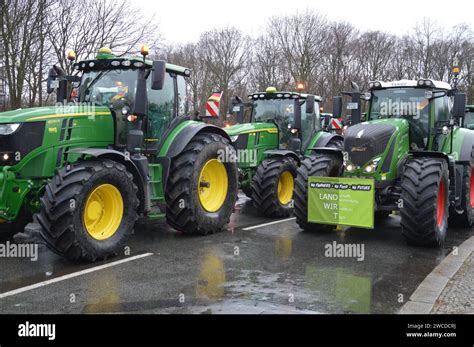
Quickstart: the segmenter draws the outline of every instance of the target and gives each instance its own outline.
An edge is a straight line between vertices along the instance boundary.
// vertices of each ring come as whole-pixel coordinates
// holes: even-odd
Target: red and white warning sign
[[[219,113],[220,101],[223,93],[221,92],[214,92],[208,99],[208,100],[206,104],[206,116],[209,117],[218,117]]]
[[[336,118],[332,118],[331,121],[331,127],[332,129],[336,129],[337,130],[342,129],[342,123],[340,119]]]

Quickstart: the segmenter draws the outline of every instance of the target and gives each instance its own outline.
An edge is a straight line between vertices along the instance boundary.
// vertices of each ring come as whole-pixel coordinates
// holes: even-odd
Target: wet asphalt
[[[259,225],[276,221],[258,216],[250,200],[241,196],[227,230],[216,234],[204,236],[184,236],[163,223],[140,222],[135,229],[135,233],[129,242],[130,256],[152,253],[152,255],[5,297],[0,299],[0,313],[173,313],[396,313],[403,305],[421,282],[452,249],[474,234],[473,229],[450,229],[444,247],[440,249],[409,247],[401,236],[398,216],[394,215],[379,223],[374,230],[355,229],[339,230],[325,235],[308,233],[300,230],[294,220],[287,220],[280,223],[264,226]],[[0,294],[91,268],[128,258],[124,255],[96,264],[72,264],[41,247],[37,262],[22,258],[0,258]],[[327,257],[325,246],[334,243],[364,245],[364,258],[361,262],[355,257]],[[0,242],[5,243],[8,239],[0,234]]]

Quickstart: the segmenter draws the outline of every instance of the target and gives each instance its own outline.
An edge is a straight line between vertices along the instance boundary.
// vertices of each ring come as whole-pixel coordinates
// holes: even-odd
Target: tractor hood
[[[0,113],[0,123],[15,123],[32,122],[64,117],[96,116],[107,115],[111,114],[110,110],[106,107],[95,107],[78,105],[76,106],[60,106],[42,107],[19,109]]]
[[[229,127],[224,129],[229,135],[230,136],[235,136],[243,134],[248,133],[259,131],[265,131],[276,132],[277,130],[275,124],[271,123],[247,123],[245,124],[240,124]]]
[[[389,142],[393,135],[397,133],[402,128],[409,127],[408,121],[403,119],[386,119],[382,120],[377,120],[366,122],[352,126],[347,129],[345,134],[344,149],[349,155],[350,161],[360,167],[364,166],[368,161],[384,153]]]

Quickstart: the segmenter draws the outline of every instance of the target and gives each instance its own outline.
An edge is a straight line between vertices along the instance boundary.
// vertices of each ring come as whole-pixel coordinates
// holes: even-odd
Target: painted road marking
[[[0,294],[0,299],[15,295],[32,290],[39,288],[55,283],[63,281],[83,275],[102,270],[111,267],[135,260],[153,255],[153,253],[147,253],[139,255],[120,260],[110,263],[87,269],[69,274],[31,285]]]
[[[295,218],[297,217],[294,217],[290,218],[277,221],[267,223],[254,226],[243,228],[242,230],[246,231],[256,229],[258,228],[267,226],[281,223],[293,220],[297,219]]]

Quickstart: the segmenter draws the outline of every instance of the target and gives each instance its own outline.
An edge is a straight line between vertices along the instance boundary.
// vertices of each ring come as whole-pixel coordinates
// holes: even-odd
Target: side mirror
[[[232,114],[239,111],[240,109],[241,108],[237,109],[239,107],[239,103],[240,103],[237,97],[233,97],[235,98],[232,98],[229,104],[228,113],[228,114]]]
[[[152,90],[162,90],[164,85],[165,80],[166,68],[166,62],[162,60],[158,60],[160,61],[154,61],[153,64],[151,87]]]
[[[47,93],[50,94],[54,92],[54,90],[58,88],[59,86],[59,81],[57,80],[58,76],[54,68],[51,68],[48,73],[47,84]]]
[[[334,117],[339,118],[341,117],[342,111],[342,96],[337,96],[333,97],[333,113]]]
[[[137,86],[136,90],[135,101],[133,110],[133,114],[137,116],[146,116],[147,112],[147,82],[145,76],[146,71],[142,70],[139,70],[138,73]]]
[[[306,113],[309,114],[313,114],[315,111],[315,99],[314,95],[309,95],[306,100]]]
[[[302,113],[300,100],[296,99],[295,100],[295,106],[294,119],[294,123],[292,127],[297,129],[301,129],[301,123]]]
[[[466,95],[465,93],[457,93],[455,94],[454,95],[454,100],[452,112],[454,118],[464,118],[465,114],[466,100],[467,100]]]

